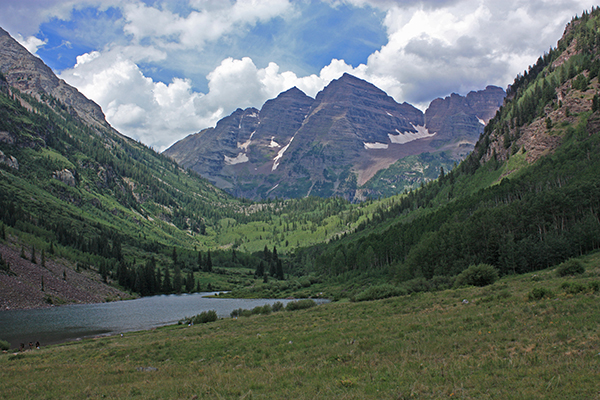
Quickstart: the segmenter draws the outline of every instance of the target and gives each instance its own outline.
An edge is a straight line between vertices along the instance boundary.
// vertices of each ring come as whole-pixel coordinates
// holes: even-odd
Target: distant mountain
[[[374,85],[345,73],[340,79],[333,81],[312,99],[297,88],[293,88],[266,102],[260,111],[254,108],[240,109],[218,122],[215,128],[209,128],[187,137],[163,152],[186,168],[191,168],[233,195],[255,199],[271,197],[291,198],[315,195],[323,197],[338,196],[353,200],[383,193],[366,184],[376,173],[407,157],[427,153],[438,153],[446,162],[446,167],[464,158],[472,149],[487,120],[491,119],[506,94],[501,88],[490,86],[482,91],[469,93],[466,98],[455,94],[445,99],[436,99],[426,114],[407,103],[400,104]],[[393,193],[401,192],[409,183],[391,189]],[[416,183],[432,178],[428,176],[419,176]],[[434,179],[440,170],[437,162]]]
[[[329,242],[295,252],[298,268],[342,279],[347,276],[380,275],[386,277],[385,282],[399,283],[398,294],[453,287],[456,276],[472,266],[471,271],[490,265],[501,275],[532,272],[566,263],[562,267],[579,264],[577,257],[600,250],[600,90],[600,7],[571,20],[555,48],[544,54],[524,73],[515,78],[499,111],[488,121],[473,151],[456,168],[406,195],[384,200],[390,206],[384,207],[355,231]],[[483,120],[490,115],[479,114],[478,105],[489,103],[474,94],[463,99],[455,95],[434,101],[425,115],[426,124],[438,124],[439,135],[455,136],[457,127],[471,127],[476,121],[455,110],[471,110]],[[445,129],[451,125],[440,123],[444,119],[456,119],[464,122],[453,129]],[[586,262],[586,274],[592,274],[595,264]],[[386,296],[388,288],[380,288],[381,297]],[[430,160],[417,158],[416,163],[425,164]]]

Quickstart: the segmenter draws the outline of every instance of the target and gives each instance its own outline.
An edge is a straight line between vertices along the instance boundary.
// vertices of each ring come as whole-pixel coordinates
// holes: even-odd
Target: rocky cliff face
[[[466,139],[475,143],[487,122],[495,115],[497,109],[501,106],[506,95],[505,91],[499,87],[489,86],[484,90],[475,92],[471,92],[464,97],[454,93],[443,99],[439,98],[432,101],[425,114],[426,125],[429,130],[438,133],[437,140],[448,141],[459,139]]]
[[[340,79],[333,81],[313,99],[295,87],[266,102],[261,109],[239,109],[219,122],[215,128],[209,128],[181,140],[164,152],[186,168],[191,168],[234,195],[256,199],[265,197],[340,196],[351,199],[365,195],[359,189],[379,171],[406,157],[427,152],[451,151],[458,162],[473,146],[482,130],[484,123],[492,117],[505,95],[502,89],[491,86],[482,91],[469,93],[466,98],[458,95],[436,100],[425,114],[408,103],[400,104],[372,84],[345,73]],[[469,146],[465,151],[465,140]]]
[[[10,86],[35,97],[39,100],[48,100],[50,96],[58,100],[67,106],[72,108],[73,113],[90,125],[100,129],[110,128],[100,107],[95,103],[87,98],[76,89],[70,86],[56,76],[49,67],[44,64],[42,60],[31,54],[5,31],[0,27],[0,71]]]

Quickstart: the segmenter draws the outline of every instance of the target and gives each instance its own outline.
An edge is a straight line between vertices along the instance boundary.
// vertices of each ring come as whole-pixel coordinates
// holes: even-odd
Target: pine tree
[[[45,256],[45,251],[46,250],[42,249],[41,256],[41,266],[45,268],[46,267]]]
[[[173,289],[170,276],[169,269],[167,266],[165,269],[163,284],[162,287],[162,292],[166,294],[172,293]]]
[[[207,253],[207,254],[204,267],[204,272],[212,272],[212,261],[210,251],[210,249]]]
[[[260,262],[257,267],[255,274],[259,277],[260,277],[264,276],[265,272],[265,266],[263,261],[260,261]]]
[[[35,246],[32,246],[31,258],[31,262],[35,264],[37,264],[36,254],[35,250]]]
[[[178,260],[177,257],[177,252],[175,247],[173,247],[172,256],[173,265],[176,265]]]
[[[282,261],[280,260],[278,260],[277,265],[277,278],[280,280],[284,280],[284,274],[283,270]]]
[[[193,291],[194,287],[194,278],[192,270],[188,271],[186,282],[186,292],[190,293]]]

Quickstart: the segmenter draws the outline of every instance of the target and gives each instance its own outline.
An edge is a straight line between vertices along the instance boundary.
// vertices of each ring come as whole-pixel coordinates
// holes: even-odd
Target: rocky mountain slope
[[[333,81],[312,99],[295,87],[266,102],[260,111],[254,108],[240,109],[218,122],[216,126],[186,137],[163,152],[186,168],[192,169],[234,195],[255,199],[269,197],[340,196],[352,201],[370,194],[382,195],[366,183],[378,172],[407,157],[427,153],[436,153],[446,161],[445,168],[464,158],[472,149],[485,124],[495,113],[505,95],[503,89],[491,86],[482,91],[470,93],[465,97],[454,94],[448,98],[435,100],[425,114],[408,103],[400,104],[372,84],[345,73],[341,78]],[[401,192],[409,183],[393,187],[392,194]],[[418,183],[432,177],[421,175],[412,181]],[[435,163],[435,174],[439,173],[439,163]]]
[[[106,121],[100,106],[88,99],[76,89],[57,77],[49,67],[45,65],[41,59],[32,55],[9,35],[6,31],[0,28],[0,70],[9,86],[17,89],[21,92],[31,95],[39,100],[49,100],[49,96],[61,102],[64,106],[68,107],[70,112],[76,115],[91,126],[102,129],[112,129]]]

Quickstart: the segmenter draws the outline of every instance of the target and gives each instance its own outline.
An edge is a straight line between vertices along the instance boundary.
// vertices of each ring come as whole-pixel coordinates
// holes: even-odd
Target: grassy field
[[[600,347],[600,304],[597,283],[600,278],[600,254],[585,258],[586,272],[579,276],[559,278],[553,270],[502,279],[493,285],[481,288],[472,287],[361,303],[339,302],[304,310],[221,320],[203,325],[167,327],[150,331],[64,344],[16,354],[10,352],[0,356],[0,399],[81,399],[122,398],[147,399],[391,399],[415,398],[504,399],[592,399],[600,397]],[[529,299],[535,288],[551,291],[551,295],[537,300]]]

